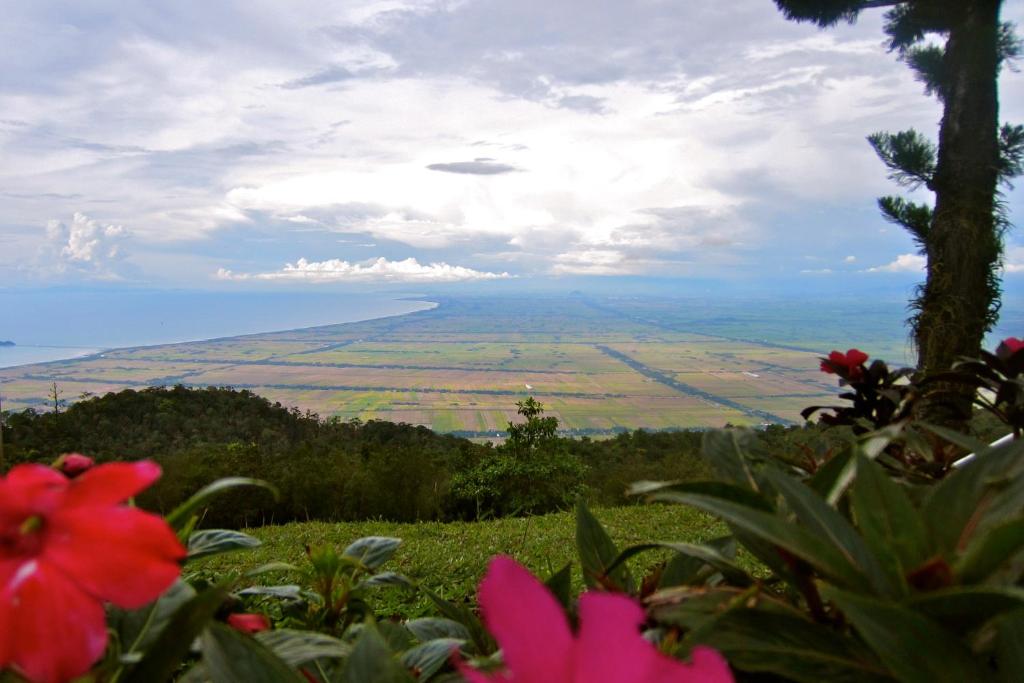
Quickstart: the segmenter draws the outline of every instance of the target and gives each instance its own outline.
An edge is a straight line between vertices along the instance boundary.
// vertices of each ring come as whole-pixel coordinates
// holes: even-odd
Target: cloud
[[[844,262],[847,263],[853,263],[857,261],[857,257],[853,255],[849,255],[844,258]]]
[[[414,257],[394,262],[380,256],[380,258],[354,263],[337,259],[332,259],[320,262],[311,262],[301,257],[295,264],[287,263],[281,271],[254,274],[238,273],[222,268],[217,271],[216,278],[223,280],[251,280],[329,282],[364,282],[369,281],[390,282],[441,283],[505,279],[514,277],[506,272],[501,273],[485,272],[441,262],[422,265]]]
[[[1010,274],[1024,273],[1024,246],[1011,246],[1006,249],[1004,260],[1004,269],[1005,273]]]
[[[520,170],[515,167],[507,164],[498,163],[488,159],[479,158],[471,161],[440,163],[429,164],[426,168],[436,171],[459,174],[488,175],[494,175],[514,172]]]
[[[102,224],[77,211],[73,216],[70,226],[58,220],[50,220],[45,228],[50,262],[58,272],[73,271],[92,274],[101,277],[116,277],[114,266],[123,256],[123,243],[129,236],[127,229],[120,225]]]
[[[869,268],[866,272],[913,273],[923,272],[925,270],[927,263],[926,257],[918,254],[910,253],[898,255],[896,259],[890,263],[883,266]]]

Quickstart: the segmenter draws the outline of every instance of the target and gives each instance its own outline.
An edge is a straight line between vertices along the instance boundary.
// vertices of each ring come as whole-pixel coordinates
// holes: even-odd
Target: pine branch
[[[878,205],[884,218],[888,221],[901,226],[909,231],[923,254],[927,255],[927,244],[934,211],[928,206],[907,201],[900,197],[886,196],[878,199]]]
[[[937,151],[934,144],[915,130],[911,129],[894,134],[881,132],[870,135],[867,139],[879,157],[890,171],[889,178],[899,184],[912,190],[924,185],[930,189],[935,172]]]

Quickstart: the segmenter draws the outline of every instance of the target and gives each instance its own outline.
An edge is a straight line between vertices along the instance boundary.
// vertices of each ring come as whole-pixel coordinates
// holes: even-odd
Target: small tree
[[[528,456],[539,448],[549,444],[556,436],[558,425],[558,419],[553,416],[542,417],[544,412],[543,404],[537,401],[532,396],[516,403],[518,414],[526,418],[525,422],[519,424],[510,421],[507,428],[508,434],[507,447],[512,454],[518,456]]]

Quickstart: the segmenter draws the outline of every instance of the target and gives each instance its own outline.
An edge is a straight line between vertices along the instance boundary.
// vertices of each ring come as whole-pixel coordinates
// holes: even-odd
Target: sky
[[[923,262],[907,235],[877,215],[875,197],[897,191],[864,139],[872,131],[914,128],[934,136],[941,108],[884,45],[881,10],[864,13],[856,25],[826,30],[785,21],[770,0],[333,0],[0,1],[0,287],[90,286],[228,290],[437,285],[465,289],[561,282],[610,288],[648,278],[664,289],[695,283],[787,283],[791,289],[867,291],[919,281]],[[1024,74],[1007,70],[1001,80],[1002,119],[1024,123]],[[1014,229],[1007,240],[1006,290],[1024,292],[1024,235]],[[1024,190],[1006,191],[1012,220],[1024,216]],[[1007,0],[1004,19],[1024,20],[1024,1]]]

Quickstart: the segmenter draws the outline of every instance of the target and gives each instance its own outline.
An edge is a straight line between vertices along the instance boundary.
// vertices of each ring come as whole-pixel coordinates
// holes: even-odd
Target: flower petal
[[[64,505],[70,506],[89,505],[91,506],[119,504],[147,488],[161,476],[160,466],[151,461],[144,460],[130,463],[108,463],[92,468],[71,482]]]
[[[479,587],[479,599],[485,623],[502,648],[504,660],[513,680],[517,683],[549,683],[569,680],[572,662],[572,634],[562,609],[548,589],[512,558],[505,556],[497,556],[491,560],[487,573]]]
[[[106,647],[107,635],[104,612],[101,603],[81,590],[57,571],[43,563],[33,560],[21,564],[18,569],[0,588],[0,626],[6,637],[9,661],[33,683],[57,683],[71,680],[86,672],[101,655]],[[0,645],[0,655],[5,646]]]
[[[643,610],[631,599],[622,595],[588,592],[580,599],[580,629],[574,654],[575,666],[573,683],[589,683],[596,680],[605,683],[730,683],[733,679],[728,667],[718,653],[707,648],[696,648],[694,655],[694,665],[688,665],[661,653],[648,641],[642,637],[639,629],[644,620]]]
[[[67,478],[52,468],[36,464],[25,464],[13,467],[5,477],[0,477],[0,527],[12,524],[19,526],[27,515],[45,514],[61,503],[69,484]]]
[[[179,562],[186,556],[186,551],[165,521],[158,516],[130,507],[81,507],[68,510],[60,510],[51,517],[41,560],[52,563],[90,594],[128,609],[138,608],[156,599],[181,573]]]

